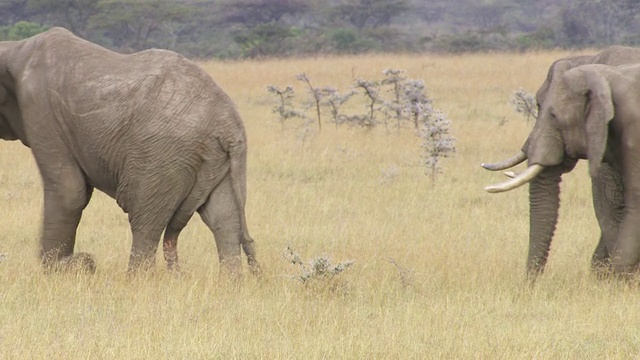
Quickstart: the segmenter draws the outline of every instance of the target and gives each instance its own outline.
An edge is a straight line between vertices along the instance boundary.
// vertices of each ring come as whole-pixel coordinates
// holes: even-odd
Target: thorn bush
[[[319,132],[322,126],[321,114],[328,111],[336,127],[346,124],[367,129],[372,129],[383,123],[388,133],[390,121],[394,121],[397,132],[406,127],[413,128],[420,141],[422,163],[433,180],[441,171],[441,159],[452,156],[455,152],[455,138],[450,134],[451,123],[443,112],[433,107],[433,100],[427,96],[424,80],[408,79],[403,70],[387,69],[383,71],[384,79],[376,81],[356,79],[350,89],[342,93],[333,87],[317,88],[313,86],[308,76],[304,73],[297,75],[296,79],[306,84],[310,91],[312,99],[306,103],[312,105],[304,110],[298,110],[293,106],[294,90],[289,86],[283,90],[273,85],[268,86],[268,91],[278,96],[278,104],[273,108],[273,112],[278,114],[283,130],[285,122],[292,118],[301,118],[302,138],[306,139],[309,135],[312,122],[307,119],[306,112],[311,106],[315,109]],[[364,113],[347,114],[342,111],[344,105],[358,94],[364,95],[365,109]]]
[[[522,88],[518,88],[512,95],[509,101],[514,107],[515,111],[524,115],[528,124],[531,118],[537,119],[538,113],[537,103],[534,95],[529,93]]]
[[[283,257],[293,265],[300,265],[301,273],[291,277],[303,283],[307,283],[315,280],[324,279],[330,279],[341,273],[354,264],[354,260],[349,260],[335,264],[333,264],[330,258],[326,255],[320,255],[306,262],[302,261],[300,255],[293,251],[290,246],[287,246],[283,255]]]

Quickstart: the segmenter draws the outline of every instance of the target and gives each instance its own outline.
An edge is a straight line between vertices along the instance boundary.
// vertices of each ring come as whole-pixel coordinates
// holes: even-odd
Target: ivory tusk
[[[507,171],[503,173],[505,174],[504,175],[510,178],[515,178],[517,175],[518,174],[513,171]]]
[[[490,193],[495,193],[508,191],[514,189],[527,183],[537,176],[541,172],[544,170],[544,166],[536,164],[528,167],[528,168],[511,179],[501,183],[492,185],[485,187],[485,190]]]
[[[521,150],[519,153],[512,157],[503,161],[495,163],[482,163],[481,166],[486,169],[492,171],[496,171],[508,169],[523,162],[527,158],[526,154]]]

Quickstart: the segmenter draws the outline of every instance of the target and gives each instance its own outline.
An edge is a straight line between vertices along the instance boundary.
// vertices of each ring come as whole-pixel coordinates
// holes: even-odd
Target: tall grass
[[[533,93],[544,79],[549,63],[567,53],[540,53],[449,56],[366,56],[232,62],[209,62],[202,65],[235,101],[245,121],[249,138],[248,222],[266,272],[259,280],[246,275],[240,287],[218,282],[218,263],[213,236],[196,217],[182,233],[179,244],[183,271],[178,277],[166,272],[160,253],[156,272],[129,278],[125,272],[131,242],[127,220],[114,201],[97,192],[85,213],[78,233],[77,250],[95,254],[98,270],[94,276],[42,275],[36,256],[41,209],[41,184],[29,150],[16,143],[0,143],[0,195],[3,216],[0,253],[7,255],[0,263],[0,359],[281,359],[572,358],[634,358],[640,355],[639,289],[614,282],[596,280],[589,272],[589,261],[599,233],[592,210],[588,174],[583,163],[564,177],[560,220],[547,271],[534,288],[523,283],[528,237],[527,188],[495,195],[485,193],[482,186],[505,178],[480,168],[479,163],[508,157],[520,148],[532,125],[514,111],[508,99],[519,86]],[[284,132],[270,110],[273,105],[266,85],[295,85],[295,75],[305,72],[317,87],[348,88],[355,78],[379,78],[386,68],[404,69],[409,77],[424,80],[434,105],[446,113],[457,141],[457,155],[443,163],[444,170],[433,183],[420,166],[419,139],[409,131],[399,134],[327,126],[301,144],[292,129]],[[354,260],[352,267],[324,282],[308,283],[292,280],[301,270],[282,257],[288,245],[306,260],[325,253],[335,261]]]

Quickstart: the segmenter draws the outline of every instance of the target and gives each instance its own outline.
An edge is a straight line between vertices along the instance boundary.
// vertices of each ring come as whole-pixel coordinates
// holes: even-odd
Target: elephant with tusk
[[[547,261],[551,242],[557,224],[560,192],[559,184],[562,174],[572,170],[578,160],[567,157],[561,162],[552,166],[533,166],[518,174],[511,172],[505,174],[512,178],[500,184],[485,187],[487,191],[493,193],[511,190],[523,184],[529,184],[530,223],[529,248],[527,263],[527,272],[529,276],[535,276],[543,271]],[[624,213],[625,205],[623,197],[623,181],[618,172],[608,163],[604,161],[592,178],[593,206],[602,233],[592,258],[591,264],[594,269],[608,269],[610,265],[610,254],[614,249],[618,229]],[[620,46],[612,46],[594,55],[571,56],[555,61],[550,68],[546,78],[536,94],[540,118],[542,114],[542,110],[547,107],[547,102],[555,101],[549,92],[553,83],[558,81],[567,70],[586,64],[622,65],[640,63],[640,49]],[[483,168],[493,171],[507,170],[527,160],[530,165],[540,165],[531,162],[530,155],[533,131],[519,152],[513,157],[497,163],[482,163]]]
[[[0,42],[0,139],[19,140],[31,149],[43,180],[44,196],[43,228],[40,241],[42,262],[46,270],[84,268],[91,273],[95,268],[93,258],[87,254],[74,254],[77,226],[95,188],[111,196],[128,215],[132,236],[129,270],[153,267],[156,252],[163,233],[163,250],[169,269],[178,267],[177,242],[180,233],[196,211],[214,234],[223,274],[239,275],[241,268],[241,248],[245,253],[252,271],[259,272],[253,241],[249,235],[245,218],[247,141],[244,126],[232,101],[198,65],[171,51],[149,50],[127,55],[116,53],[79,38],[63,28],[54,28],[25,40]]]

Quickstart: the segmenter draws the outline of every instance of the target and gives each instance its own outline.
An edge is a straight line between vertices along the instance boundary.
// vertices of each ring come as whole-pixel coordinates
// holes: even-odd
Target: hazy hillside
[[[568,48],[614,44],[635,44],[640,42],[638,16],[640,12],[640,0],[598,1],[570,0],[491,0],[479,2],[470,0],[179,0],[0,0],[0,39],[18,39],[32,35],[50,26],[63,26],[90,40],[121,51],[131,51],[154,47],[173,49],[191,57],[210,58],[275,57],[335,53],[345,54],[376,52],[462,52],[492,50],[520,50],[534,48]]]

